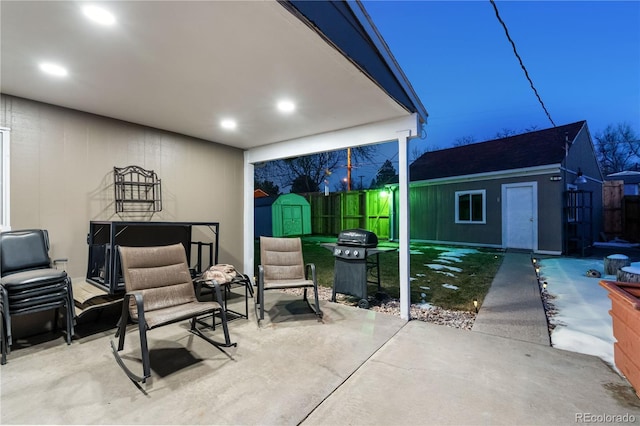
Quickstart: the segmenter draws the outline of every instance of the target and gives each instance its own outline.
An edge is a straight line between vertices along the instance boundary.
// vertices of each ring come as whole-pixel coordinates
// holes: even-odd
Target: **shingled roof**
[[[565,156],[565,137],[572,143],[585,124],[585,120],[574,123],[556,127],[493,140],[425,153],[410,165],[410,181],[420,181],[441,178],[517,169],[555,164],[560,164]]]

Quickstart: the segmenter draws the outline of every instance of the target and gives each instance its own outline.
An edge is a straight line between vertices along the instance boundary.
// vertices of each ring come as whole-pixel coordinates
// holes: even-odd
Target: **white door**
[[[502,192],[503,246],[506,248],[512,248],[533,250],[537,250],[537,185],[535,181],[525,183],[502,185]]]

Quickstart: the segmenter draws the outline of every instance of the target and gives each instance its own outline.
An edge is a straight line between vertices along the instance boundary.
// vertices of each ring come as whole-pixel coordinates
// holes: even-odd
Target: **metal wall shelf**
[[[161,181],[153,170],[147,170],[138,166],[133,165],[121,168],[114,167],[114,181],[115,203],[116,213],[130,212],[143,213],[152,213],[162,211],[162,206]]]

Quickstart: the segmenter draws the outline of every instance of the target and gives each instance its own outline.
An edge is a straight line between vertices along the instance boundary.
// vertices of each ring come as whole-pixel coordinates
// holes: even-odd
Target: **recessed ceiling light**
[[[222,128],[228,130],[232,130],[236,129],[237,125],[236,121],[231,119],[225,119],[221,121],[220,124]]]
[[[85,16],[95,22],[102,25],[113,25],[115,22],[115,16],[107,10],[97,6],[90,5],[84,7],[82,9]]]
[[[278,102],[277,106],[278,110],[284,113],[289,113],[294,111],[295,109],[295,105],[292,101],[288,100],[283,100]]]
[[[39,64],[40,70],[48,74],[60,77],[63,77],[68,75],[68,71],[63,67],[53,63],[45,62]]]

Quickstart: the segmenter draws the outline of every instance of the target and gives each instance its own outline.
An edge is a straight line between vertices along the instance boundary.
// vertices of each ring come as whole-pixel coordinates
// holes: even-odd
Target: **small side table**
[[[218,283],[222,290],[222,301],[217,300],[222,306],[227,316],[227,321],[231,321],[236,319],[243,318],[248,319],[248,300],[249,296],[253,297],[253,292],[252,283],[249,277],[245,274],[238,274],[232,281],[223,283]],[[232,288],[242,286],[243,285],[245,293],[245,308],[244,313],[233,310],[228,308],[228,299]],[[216,300],[215,291],[215,284],[214,280],[200,281],[196,277],[195,282],[199,283],[197,297],[201,297],[201,288],[205,287],[211,290],[212,300]],[[212,318],[211,328],[215,329],[215,318]],[[200,318],[198,322],[206,326]]]

